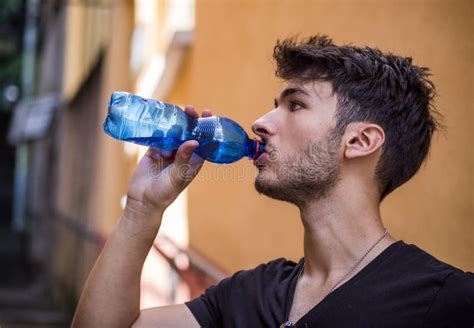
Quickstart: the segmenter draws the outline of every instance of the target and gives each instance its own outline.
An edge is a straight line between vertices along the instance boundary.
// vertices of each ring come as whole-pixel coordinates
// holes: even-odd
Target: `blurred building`
[[[273,77],[272,50],[276,39],[295,35],[328,34],[338,42],[374,46],[414,58],[415,63],[432,68],[439,95],[437,106],[446,117],[448,136],[435,138],[429,162],[414,179],[387,198],[382,207],[384,221],[393,235],[410,243],[415,243],[440,259],[466,270],[474,271],[474,221],[472,168],[474,160],[469,142],[472,123],[472,44],[470,40],[472,5],[470,1],[386,1],[375,4],[371,1],[304,1],[130,0],[26,1],[38,10],[34,87],[29,98],[16,106],[32,117],[32,122],[43,122],[44,128],[35,134],[22,123],[17,124],[13,142],[19,147],[27,145],[27,186],[24,190],[24,211],[18,211],[11,225],[23,228],[28,241],[28,257],[36,273],[37,293],[48,297],[68,315],[72,313],[90,269],[122,212],[129,178],[144,149],[114,140],[104,134],[101,125],[106,115],[108,98],[113,91],[123,90],[181,105],[193,104],[200,110],[210,107],[216,114],[234,118],[248,130],[254,120],[272,108],[272,101],[282,84]],[[207,163],[196,180],[167,212],[162,230],[151,252],[143,274],[142,307],[183,301],[199,294],[204,287],[239,269],[249,268],[282,255],[295,260],[302,256],[302,230],[296,208],[261,196],[253,190],[254,168],[249,161],[243,160],[231,166],[219,166]]]

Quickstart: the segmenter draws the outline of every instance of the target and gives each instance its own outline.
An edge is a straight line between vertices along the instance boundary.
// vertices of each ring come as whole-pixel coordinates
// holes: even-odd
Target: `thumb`
[[[178,149],[176,153],[175,160],[174,162],[176,166],[180,166],[188,164],[194,151],[199,145],[199,143],[195,140],[189,140],[191,141],[187,141],[181,145]]]
[[[190,162],[192,155],[194,151],[199,145],[198,141],[193,140],[183,143],[178,149],[175,157],[174,166],[173,164],[171,175],[177,185],[190,182],[193,177],[197,174],[197,171],[193,169],[193,165]]]

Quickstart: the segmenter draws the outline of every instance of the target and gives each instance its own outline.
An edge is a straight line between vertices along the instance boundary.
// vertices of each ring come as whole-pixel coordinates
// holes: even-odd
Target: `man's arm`
[[[175,155],[160,153],[150,148],[141,160],[131,179],[127,196],[127,202],[124,212],[96,262],[85,285],[72,323],[72,327],[131,327],[135,322],[137,326],[150,325],[152,320],[161,327],[166,327],[168,322],[173,326],[200,327],[185,305],[156,308],[140,312],[139,304],[140,298],[140,278],[145,259],[151,248],[160,226],[164,210],[172,203],[197,174],[203,163],[202,159],[193,153],[199,144],[195,141],[187,141],[181,145]],[[187,107],[185,112],[197,118],[197,112],[191,107]],[[202,116],[210,116],[211,112],[205,111]]]
[[[200,327],[186,305],[177,305],[150,309],[143,311],[139,310],[140,291],[140,275],[146,257],[151,247],[158,229],[152,226],[139,226],[136,221],[142,219],[127,208],[115,230],[107,242],[88,279],[75,314],[73,327],[131,327],[150,327],[151,323],[160,323],[160,327]]]

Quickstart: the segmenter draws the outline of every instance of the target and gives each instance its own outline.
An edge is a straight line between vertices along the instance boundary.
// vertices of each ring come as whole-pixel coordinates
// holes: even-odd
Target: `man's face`
[[[336,135],[333,130],[336,124],[335,115],[337,103],[337,97],[332,92],[331,83],[315,81],[306,83],[289,83],[275,100],[275,109],[258,119],[252,126],[253,131],[262,138],[267,145],[266,152],[254,162],[259,171],[255,181],[257,191],[273,198],[290,202],[298,205],[302,205],[310,201],[324,198],[336,184],[338,180],[340,159],[342,155],[340,148],[341,136]]]

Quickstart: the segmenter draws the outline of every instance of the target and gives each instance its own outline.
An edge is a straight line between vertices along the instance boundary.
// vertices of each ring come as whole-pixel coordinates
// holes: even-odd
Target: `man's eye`
[[[299,103],[291,101],[289,103],[289,109],[291,112],[299,110],[303,108],[303,106]]]

